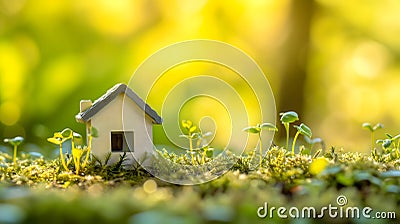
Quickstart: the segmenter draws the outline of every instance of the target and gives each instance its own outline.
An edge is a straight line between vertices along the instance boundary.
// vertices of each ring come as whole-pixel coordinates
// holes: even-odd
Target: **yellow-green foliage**
[[[68,160],[67,163],[65,161],[62,148],[63,143],[71,139],[72,162],[73,160],[74,164],[76,174],[79,174],[80,170],[85,168],[88,162],[90,155],[92,138],[97,136],[97,130],[92,127],[88,137],[88,146],[82,146],[82,136],[79,134],[74,132],[69,128],[67,128],[62,131],[54,133],[53,137],[46,139],[51,143],[59,145],[60,159],[64,169],[67,171],[69,171],[68,165],[70,164],[71,160]],[[82,158],[85,154],[85,159],[82,164]]]

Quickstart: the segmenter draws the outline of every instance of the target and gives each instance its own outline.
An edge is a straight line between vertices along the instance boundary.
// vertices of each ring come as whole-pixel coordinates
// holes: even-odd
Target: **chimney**
[[[90,100],[81,100],[80,103],[80,112],[82,112],[86,110],[90,107],[92,106],[92,101]]]

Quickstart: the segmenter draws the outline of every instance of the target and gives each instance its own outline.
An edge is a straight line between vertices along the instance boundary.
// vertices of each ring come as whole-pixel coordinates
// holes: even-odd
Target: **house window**
[[[111,134],[111,151],[114,152],[124,152],[133,151],[133,132],[131,131],[112,131]]]

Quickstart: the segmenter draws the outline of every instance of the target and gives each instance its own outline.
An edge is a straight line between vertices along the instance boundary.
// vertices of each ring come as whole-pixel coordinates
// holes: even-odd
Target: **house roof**
[[[162,118],[147,104],[135,93],[125,84],[121,83],[117,84],[110,89],[103,95],[99,98],[93,102],[92,106],[91,106],[86,110],[77,114],[75,119],[80,122],[87,122],[97,113],[103,108],[111,102],[118,96],[122,93],[124,93],[135,103],[152,119],[154,123],[158,124],[162,124]]]

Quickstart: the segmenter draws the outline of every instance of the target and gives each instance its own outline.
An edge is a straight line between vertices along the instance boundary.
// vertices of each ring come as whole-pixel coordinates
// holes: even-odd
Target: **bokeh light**
[[[311,127],[315,136],[324,139],[327,145],[344,146],[346,150],[365,151],[369,150],[369,133],[361,128],[362,122],[385,123],[385,129],[377,134],[377,138],[383,137],[385,132],[395,134],[400,132],[399,104],[397,99],[400,94],[400,42],[398,35],[400,31],[400,1],[386,0],[377,2],[320,0],[302,2],[293,0],[273,1],[252,0],[248,1],[173,0],[165,1],[158,0],[78,1],[58,1],[0,0],[0,138],[13,137],[8,135],[24,135],[28,141],[37,144],[46,151],[54,147],[46,142],[43,133],[50,133],[69,127],[84,134],[84,126],[75,122],[74,116],[78,112],[80,99],[96,99],[116,83],[129,81],[130,77],[143,60],[161,48],[180,41],[194,39],[214,39],[228,43],[241,49],[255,59],[266,75],[278,102],[277,112],[289,109],[298,111],[301,119]],[[293,18],[311,18],[303,20],[309,28],[296,33],[293,26],[296,22]],[[300,90],[294,95],[302,97],[293,105],[294,97],[282,97],[287,90]],[[244,95],[248,94],[248,87],[238,84],[235,88]],[[160,80],[156,87],[170,85],[175,80]],[[180,69],[177,79],[182,79],[190,74]],[[293,74],[286,73],[291,67],[298,67],[300,72]],[[299,42],[294,41],[300,33],[306,38]],[[254,103],[250,96],[246,106],[251,108]],[[303,82],[285,80],[295,80],[300,77]],[[261,122],[255,118],[251,124]],[[217,111],[223,110],[216,105]]]

